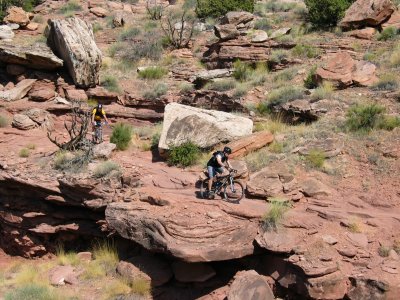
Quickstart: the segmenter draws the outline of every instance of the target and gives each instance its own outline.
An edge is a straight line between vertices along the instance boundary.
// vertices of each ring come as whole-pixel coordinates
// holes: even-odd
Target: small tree
[[[316,25],[322,27],[326,27],[335,26],[338,22],[344,16],[345,12],[355,0],[304,0],[308,10],[308,15],[311,22]]]
[[[146,3],[146,9],[149,16],[151,20],[159,20],[162,18],[164,10],[167,7],[160,4],[158,0],[147,0]]]
[[[244,10],[242,11],[254,12],[255,0],[197,0],[197,6],[196,11],[197,15],[201,18],[210,17],[219,17],[225,14],[230,11],[239,11]]]
[[[165,17],[161,19],[161,27],[168,42],[172,46],[177,49],[186,48],[188,47],[194,32],[194,28],[195,18],[193,14],[186,10],[175,10],[167,13]]]

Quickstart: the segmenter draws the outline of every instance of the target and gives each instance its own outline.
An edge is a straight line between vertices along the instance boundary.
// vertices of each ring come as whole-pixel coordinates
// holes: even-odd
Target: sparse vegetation
[[[385,41],[394,39],[398,36],[399,32],[397,28],[393,27],[387,27],[378,35],[377,39],[380,41]]]
[[[191,141],[187,141],[178,146],[174,146],[170,147],[170,150],[168,159],[168,163],[171,165],[182,167],[187,167],[196,164],[200,154],[200,150],[198,146],[192,142]]]
[[[319,56],[320,54],[320,50],[310,45],[304,44],[297,44],[291,51],[293,56],[297,57],[306,58],[315,58]]]
[[[107,240],[103,241],[100,241],[96,242],[93,248],[93,256],[95,261],[103,267],[107,274],[114,274],[115,272],[116,267],[119,261],[119,258],[117,249],[115,243],[112,241]]]
[[[362,232],[360,222],[358,221],[353,221],[348,224],[348,230],[351,232],[356,233],[360,233]]]
[[[79,258],[75,252],[65,252],[64,248],[60,246],[58,246],[56,250],[57,262],[61,265],[69,265],[76,266],[80,264],[81,262],[80,258]]]
[[[376,104],[359,104],[352,107],[348,110],[347,115],[346,127],[351,131],[362,131],[367,132],[371,130],[376,127],[379,121],[383,116],[385,109],[384,107]]]
[[[288,68],[281,71],[277,72],[276,73],[272,78],[274,82],[284,83],[284,84],[291,80],[296,76],[297,70],[298,69],[292,68]]]
[[[269,150],[273,153],[282,153],[284,148],[284,145],[282,143],[275,141],[269,145]]]
[[[82,9],[82,8],[78,1],[74,0],[70,0],[63,6],[62,6],[60,10],[62,14],[63,14],[66,16],[70,16],[74,14],[74,12],[81,11]]]
[[[121,89],[119,85],[116,77],[112,75],[107,75],[102,79],[101,84],[102,86],[109,91],[112,92],[120,93],[121,91]]]
[[[151,79],[149,80],[159,79],[163,77],[167,72],[164,68],[156,66],[152,67],[149,67],[139,72],[139,77],[143,79]]]
[[[263,149],[256,151],[249,154],[245,157],[246,165],[247,163],[248,168],[251,172],[255,172],[260,170],[269,164],[273,159],[269,154],[267,149]]]
[[[262,18],[257,20],[256,20],[254,25],[254,29],[259,30],[269,30],[273,27],[270,22],[268,18]]]
[[[109,177],[112,173],[114,171],[116,171],[118,174],[120,171],[120,166],[116,163],[112,161],[106,161],[98,164],[94,170],[93,176],[97,178]]]
[[[150,283],[149,281],[139,277],[131,282],[130,281],[131,292],[135,294],[137,294],[143,296],[150,294],[151,288]]]
[[[304,86],[309,89],[312,89],[317,87],[317,85],[313,79],[313,78],[315,75],[317,68],[317,66],[313,66],[309,72],[304,80]]]
[[[197,3],[196,14],[197,12],[198,17],[202,18],[209,17],[219,17],[225,14],[230,11],[247,11],[252,12],[254,11],[255,1],[253,0],[198,0]]]
[[[384,91],[382,90],[389,91],[393,91],[398,89],[399,85],[398,81],[395,75],[390,73],[386,73],[386,74],[381,75],[378,82],[374,84],[371,88],[373,90]]]
[[[41,0],[3,0],[1,1],[0,2],[0,22],[2,22],[4,17],[5,17],[7,9],[11,6],[16,6],[21,7],[26,11],[30,12],[33,8],[41,3]]]
[[[25,158],[29,157],[30,153],[29,149],[25,148],[21,148],[23,149],[20,149],[19,153],[19,157]]]
[[[128,28],[123,30],[118,38],[120,42],[121,41],[131,40],[137,36],[141,33],[141,30],[139,28],[135,27],[130,27]]]
[[[124,60],[129,61],[138,61],[145,58],[147,59],[156,60],[160,58],[162,53],[163,48],[162,43],[162,36],[159,30],[155,29],[151,29],[146,31],[141,35],[137,37],[135,43],[131,43],[127,45],[122,49],[122,53],[121,55]]]
[[[8,126],[9,122],[9,121],[5,116],[1,115],[0,116],[0,128],[4,128]]]
[[[329,99],[332,95],[334,90],[333,85],[329,82],[325,81],[322,85],[315,89],[311,96],[311,98],[313,101],[317,101],[323,99]]]
[[[193,84],[189,83],[183,83],[179,86],[180,90],[180,93],[187,93],[193,91],[195,88]]]
[[[271,91],[267,98],[269,105],[270,106],[274,106],[283,104],[290,101],[298,99],[302,99],[304,96],[303,91],[301,88],[294,86],[284,86],[284,87]]]
[[[63,299],[51,291],[49,287],[38,284],[32,283],[17,287],[12,291],[5,295],[5,300],[22,300],[20,299],[29,300],[56,300]]]
[[[250,77],[253,71],[250,65],[244,62],[239,61],[241,60],[236,60],[233,65],[234,69],[232,76],[237,80],[240,81],[247,81]]]
[[[313,149],[309,151],[308,155],[306,155],[306,160],[309,166],[320,169],[321,168],[323,167],[325,162],[326,156],[324,152],[320,150],[316,149]]]
[[[147,90],[143,93],[143,97],[148,99],[155,100],[159,98],[167,93],[168,89],[167,85],[163,83],[157,83],[154,88],[149,89]]]
[[[396,116],[391,116],[385,115],[377,121],[377,125],[375,126],[379,129],[382,129],[390,131],[398,127],[400,127],[400,117]]]
[[[315,26],[322,27],[328,27],[335,26],[338,22],[344,15],[345,11],[349,8],[353,1],[354,0],[304,0],[308,10],[308,15],[310,20]]]
[[[110,139],[110,142],[116,144],[118,150],[126,150],[128,147],[131,141],[133,131],[131,126],[129,124],[121,123],[117,123],[114,127],[112,133],[112,135]]]
[[[382,257],[388,257],[389,255],[390,249],[391,251],[390,247],[389,247],[382,245],[378,248],[378,254]]]
[[[147,13],[150,19],[153,20],[159,20],[162,18],[165,7],[157,0],[146,0],[146,7]]]
[[[216,80],[207,84],[205,87],[207,89],[218,91],[226,91],[234,89],[236,86],[236,81],[232,79],[219,79],[221,80]]]
[[[286,199],[278,198],[270,198],[269,200],[270,204],[270,208],[269,209],[263,217],[262,219],[263,225],[266,230],[276,230],[280,221],[283,219],[285,213],[289,210],[290,206],[290,202]]]
[[[272,50],[269,60],[270,62],[274,64],[278,64],[282,63],[285,59],[287,59],[289,55],[288,56],[288,51],[284,50]]]
[[[177,9],[173,10],[169,10],[161,20],[160,24],[164,34],[164,40],[166,40],[165,44],[169,45],[176,49],[187,48],[195,32],[194,28],[194,24],[196,20],[195,16],[193,12],[186,10]]]

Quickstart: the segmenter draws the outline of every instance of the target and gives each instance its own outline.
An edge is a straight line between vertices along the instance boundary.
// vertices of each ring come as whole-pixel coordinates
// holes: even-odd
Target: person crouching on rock
[[[208,176],[209,176],[208,187],[208,195],[209,199],[213,199],[214,197],[214,193],[212,190],[212,186],[214,179],[218,172],[218,174],[222,174],[224,170],[224,167],[228,166],[228,169],[232,169],[232,167],[229,161],[229,156],[232,152],[231,148],[227,147],[224,147],[223,151],[218,151],[213,153],[213,155],[207,164]]]

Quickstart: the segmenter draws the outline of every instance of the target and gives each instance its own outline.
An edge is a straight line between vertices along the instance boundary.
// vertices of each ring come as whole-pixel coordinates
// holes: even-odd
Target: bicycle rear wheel
[[[233,181],[232,185],[230,184],[226,185],[224,189],[224,199],[229,202],[239,203],[239,201],[243,198],[244,194],[244,190],[243,186],[240,182],[236,181]]]

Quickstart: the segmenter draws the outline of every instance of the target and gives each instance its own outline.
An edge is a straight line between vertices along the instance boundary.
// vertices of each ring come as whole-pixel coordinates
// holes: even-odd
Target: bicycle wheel
[[[243,186],[240,182],[236,181],[233,181],[233,185],[229,184],[224,187],[224,198],[226,201],[238,203],[243,197],[244,195],[244,190]]]
[[[206,179],[201,182],[200,190],[200,194],[201,198],[206,199],[208,199],[208,184],[209,180],[207,179]]]

